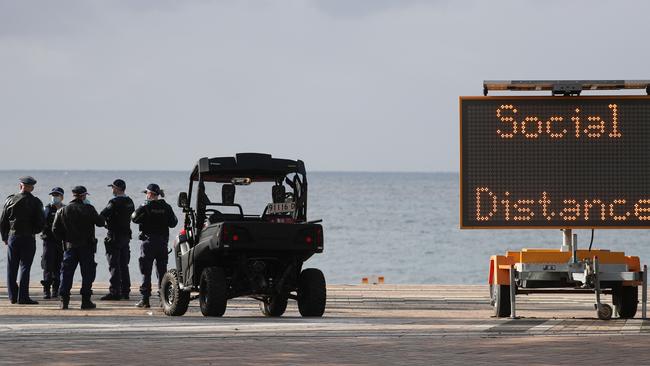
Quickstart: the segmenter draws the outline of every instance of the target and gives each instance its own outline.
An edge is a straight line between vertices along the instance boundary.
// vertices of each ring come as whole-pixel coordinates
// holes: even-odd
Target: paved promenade
[[[136,295],[129,301],[97,302],[98,310],[79,311],[80,298],[73,295],[70,311],[60,311],[56,300],[44,300],[37,306],[9,305],[4,285],[0,287],[0,363],[35,364],[170,364],[193,362],[197,364],[321,364],[332,365],[415,364],[526,364],[530,365],[591,363],[598,364],[647,364],[650,359],[650,321],[641,319],[600,321],[595,318],[592,295],[542,295],[518,296],[518,320],[491,318],[487,286],[390,285],[328,286],[328,309],[322,319],[306,319],[299,316],[295,303],[291,301],[287,312],[283,318],[263,318],[256,301],[237,298],[229,302],[224,318],[208,318],[201,316],[196,300],[184,317],[167,317],[155,306],[146,310],[135,308]],[[95,299],[107,292],[101,284],[95,287]],[[40,302],[38,287],[33,287],[32,296]]]

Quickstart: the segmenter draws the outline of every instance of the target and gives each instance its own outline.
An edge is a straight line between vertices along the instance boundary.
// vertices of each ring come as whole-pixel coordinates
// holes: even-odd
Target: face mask
[[[57,205],[58,205],[62,202],[62,198],[58,196],[51,196],[51,200],[52,204]]]
[[[83,201],[84,204],[89,205],[91,204],[90,200],[87,198],[86,197]]]

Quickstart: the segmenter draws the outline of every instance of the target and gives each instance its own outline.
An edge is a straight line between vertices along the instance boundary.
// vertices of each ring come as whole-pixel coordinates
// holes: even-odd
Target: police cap
[[[116,179],[112,184],[108,185],[108,187],[115,187],[123,191],[126,190],[126,184],[124,180],[120,179]]]
[[[60,187],[54,187],[49,194],[50,195],[64,195],[64,190]]]
[[[20,183],[24,184],[25,185],[35,185],[37,182],[33,177],[29,176],[24,176],[19,178]]]
[[[76,186],[72,189],[72,193],[75,195],[79,195],[88,194],[88,193],[87,189],[83,186]]]
[[[162,192],[159,186],[160,185],[154,184],[156,183],[152,183],[147,186],[146,190],[142,191],[142,193],[152,192],[157,195],[161,195]]]

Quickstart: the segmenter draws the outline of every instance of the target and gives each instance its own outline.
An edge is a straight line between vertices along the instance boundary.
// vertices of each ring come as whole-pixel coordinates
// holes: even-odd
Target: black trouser
[[[124,296],[129,295],[131,286],[129,269],[130,255],[130,249],[129,245],[130,241],[130,236],[126,235],[121,236],[113,235],[109,241],[105,242],[106,256],[108,263],[110,275],[109,284],[110,282],[109,291],[112,295],[117,295]]]
[[[140,291],[144,298],[149,298],[152,291],[151,276],[154,260],[156,263],[156,270],[158,281],[158,286],[160,289],[160,283],[167,269],[168,257],[168,249],[167,251],[168,240],[168,236],[150,235],[146,235],[146,240],[143,241],[141,245],[141,253],[139,261],[140,270],[142,275],[142,284],[140,288]]]
[[[41,266],[43,270],[43,286],[48,287],[51,285],[54,290],[55,288],[57,292],[60,284],[60,272],[63,259],[63,246],[62,242],[54,240],[45,239],[43,242],[43,251],[41,263]]]
[[[64,252],[64,256],[61,273],[61,282],[59,291],[60,295],[65,297],[69,296],[73,282],[74,274],[78,264],[80,267],[82,282],[80,293],[83,296],[92,296],[92,287],[96,274],[96,263],[94,259],[96,249],[96,245],[85,245],[77,247],[68,247]]]
[[[31,267],[35,253],[36,247],[35,239],[33,235],[11,235],[8,240],[7,257],[7,284],[8,294],[11,301],[24,301],[29,299],[29,283]],[[18,286],[17,281],[19,271],[20,269],[20,286]]]

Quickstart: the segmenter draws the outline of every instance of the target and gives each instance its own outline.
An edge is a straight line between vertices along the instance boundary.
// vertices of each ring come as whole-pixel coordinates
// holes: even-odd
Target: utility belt
[[[150,233],[140,232],[138,239],[142,241],[148,241],[152,239],[160,239],[166,241],[168,240],[168,234],[164,234]]]
[[[35,234],[33,233],[26,233],[18,232],[15,230],[10,230],[9,232],[9,236],[24,237],[28,237],[35,238]]]
[[[109,246],[116,243],[122,239],[126,239],[130,240],[132,238],[131,236],[131,232],[119,233],[109,231],[106,236],[104,240],[105,245]]]
[[[65,250],[69,250],[71,249],[83,247],[88,245],[92,247],[93,251],[93,253],[96,253],[98,240],[96,238],[92,238],[94,239],[89,240],[86,244],[78,245],[78,243],[64,242],[63,246]]]

